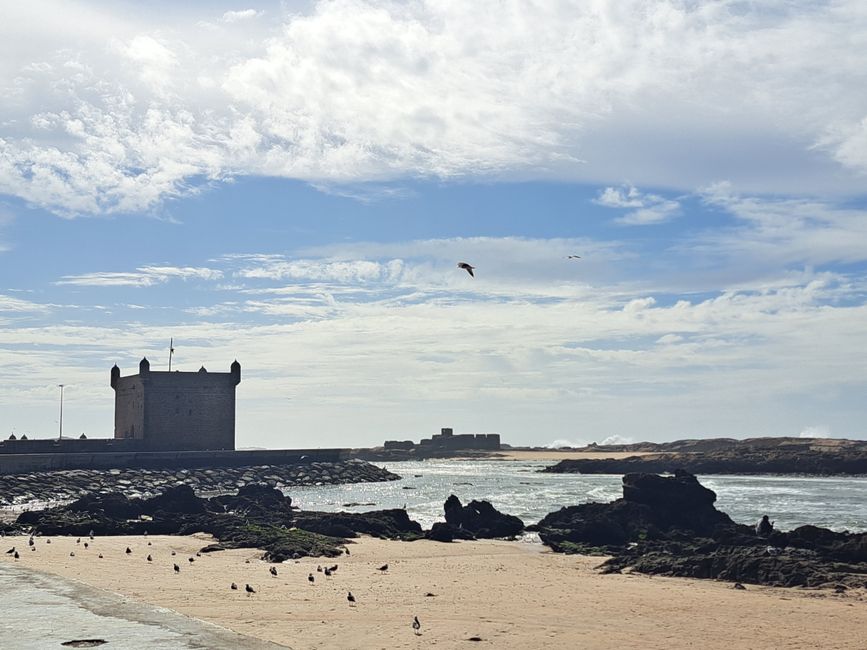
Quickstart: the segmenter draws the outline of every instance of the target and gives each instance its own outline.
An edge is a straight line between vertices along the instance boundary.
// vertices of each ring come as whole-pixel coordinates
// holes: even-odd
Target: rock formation
[[[644,573],[718,579],[779,586],[832,586],[867,587],[867,533],[839,533],[813,526],[802,526],[790,532],[776,531],[766,538],[756,536],[754,527],[738,524],[713,506],[717,495],[701,485],[693,475],[679,470],[672,478],[648,474],[628,474],[623,477],[623,498],[607,504],[591,503],[568,507],[547,515],[534,527],[543,542],[557,552],[602,554],[613,556],[601,565],[605,572],[618,572],[626,568]]]

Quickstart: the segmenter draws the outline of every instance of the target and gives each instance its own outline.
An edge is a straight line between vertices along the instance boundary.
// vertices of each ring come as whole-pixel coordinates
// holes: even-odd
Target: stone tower
[[[151,371],[149,361],[144,357],[139,365],[139,374],[121,377],[117,364],[111,370],[111,385],[115,392],[115,438],[141,440],[144,450],[235,450],[235,388],[240,382],[241,368],[237,360],[232,363],[228,373],[210,373],[203,367],[197,372],[185,372]]]

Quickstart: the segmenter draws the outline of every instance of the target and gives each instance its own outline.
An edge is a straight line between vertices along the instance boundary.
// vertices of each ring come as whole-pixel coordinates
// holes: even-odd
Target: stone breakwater
[[[188,485],[198,494],[212,495],[236,492],[239,488],[253,484],[264,484],[281,490],[292,487],[390,481],[401,479],[398,475],[364,461],[354,459],[340,462],[315,462],[307,464],[265,465],[224,468],[205,468],[174,470],[144,469],[79,469],[0,476],[0,507],[21,506],[33,503],[60,503],[67,502],[87,494],[121,493],[129,498],[148,498],[180,485]]]

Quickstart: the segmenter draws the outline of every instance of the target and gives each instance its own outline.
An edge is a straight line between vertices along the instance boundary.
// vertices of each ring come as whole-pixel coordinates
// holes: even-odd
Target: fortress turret
[[[150,363],[145,356],[141,361],[139,365],[139,375],[147,374],[150,370]]]
[[[230,367],[230,371],[232,376],[234,377],[234,381],[235,385],[239,384],[241,379],[241,368],[240,363],[236,360],[234,360]]]
[[[110,380],[110,384],[113,389],[116,389],[118,381],[120,377],[120,371],[119,367],[115,364],[111,369]]]

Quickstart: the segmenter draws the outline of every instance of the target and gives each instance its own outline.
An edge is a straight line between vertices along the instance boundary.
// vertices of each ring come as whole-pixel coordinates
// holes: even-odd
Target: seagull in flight
[[[473,271],[475,267],[474,267],[468,263],[464,262],[459,262],[456,267],[463,269],[467,271],[471,277],[474,277],[474,273]]]
[[[581,256],[575,255],[569,255],[568,254],[567,259],[581,259]]]

